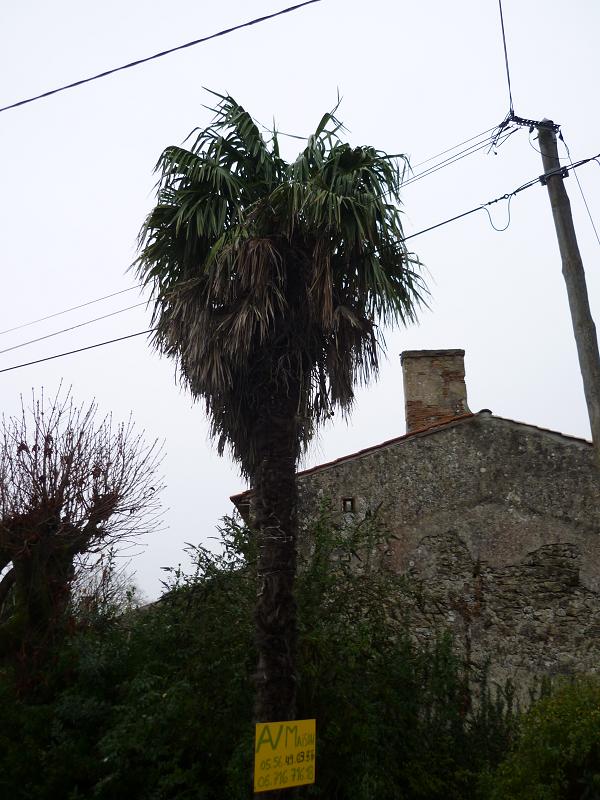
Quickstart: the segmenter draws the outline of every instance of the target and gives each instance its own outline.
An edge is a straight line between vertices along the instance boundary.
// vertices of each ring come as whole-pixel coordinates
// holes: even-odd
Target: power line
[[[462,213],[403,238],[403,242],[425,233],[446,225],[481,210],[485,210],[490,206],[503,200],[508,200],[525,190],[540,182],[544,183],[549,177],[555,174],[564,174],[566,170],[563,166],[535,178],[531,180],[512,191]],[[600,153],[595,156],[581,160],[571,165],[571,169],[575,170],[580,166],[600,158]]]
[[[116,311],[97,317],[58,331],[6,348],[0,351],[0,355],[56,336],[88,325],[114,316],[144,305],[148,304],[144,301]]]
[[[563,166],[555,169],[529,181],[512,191],[462,213],[403,238],[406,241],[465,217],[478,211],[485,210],[490,206],[503,200],[508,200],[539,182],[543,183],[551,176],[555,174],[564,174],[566,170]],[[6,372],[29,366],[111,344],[154,332],[156,328],[147,330],[66,352],[43,358],[33,361],[19,364],[6,368],[0,369],[0,373]],[[600,152],[594,156],[576,162],[569,167],[574,171],[579,167],[587,163],[600,160]]]
[[[584,204],[598,243],[600,246],[600,237],[593,218],[587,201],[583,191],[582,186],[576,171],[575,172],[575,176],[579,189]],[[573,166],[569,148],[561,131],[559,135],[566,149],[569,162]]]
[[[2,331],[0,331],[0,336],[53,318],[70,312],[131,291],[138,288],[141,288],[141,284],[139,284],[128,288],[112,293],[54,313],[13,327]]]
[[[494,204],[503,200],[508,200],[513,196],[522,191],[536,184],[540,181],[540,176],[527,183],[510,193],[507,193],[494,199],[453,217],[403,238],[403,241],[410,239],[451,223],[478,211],[485,210],[487,206]]]
[[[66,85],[50,90],[29,98],[18,101],[0,108],[0,112],[3,112],[82,85],[108,76],[113,74],[165,56],[170,54],[208,41],[231,33],[238,30],[255,25],[299,9],[303,7],[321,1],[319,0],[307,0],[303,2],[281,10],[220,31],[215,33],[131,62],[121,66],[107,70],[93,76],[75,81]]]
[[[412,166],[409,161],[407,165],[412,175],[404,180],[402,185],[405,186],[417,180],[421,177],[426,177],[429,172],[434,172],[448,162],[452,164],[454,160],[458,160],[462,154],[469,155],[474,152],[485,147],[493,141],[493,137],[488,135],[491,131],[497,131],[497,126],[474,136],[460,143],[422,161]],[[416,169],[449,153],[468,143],[480,138],[485,135],[486,138],[471,145],[458,153],[455,153],[442,161],[435,164],[419,173],[415,173]],[[405,158],[405,154],[390,154],[387,158]]]
[[[490,146],[494,146],[498,147],[505,143],[506,140],[518,130],[518,127],[511,130],[506,130],[498,137],[489,137],[481,142],[477,142],[469,147],[451,156],[406,180],[402,185],[407,186],[461,160],[464,158]]]
[[[497,128],[496,132],[493,136],[493,144],[495,144],[503,132],[511,123],[518,126],[529,127],[531,132],[534,128],[547,127],[551,127],[555,133],[559,132],[560,126],[548,120],[538,121],[521,117],[515,114],[512,93],[509,63],[502,5],[502,0],[498,0],[505,65],[509,98],[509,111]]]
[[[458,161],[465,157],[474,153],[486,147],[491,137],[487,137],[484,141],[478,142],[446,159],[439,163],[433,165],[429,168],[407,180],[403,185],[404,186],[414,182]],[[112,293],[37,319],[5,330],[0,332],[0,336],[73,311],[142,287],[142,284],[137,284],[129,288]],[[29,341],[1,351],[0,354],[34,343],[94,322],[145,304],[140,303],[110,314],[99,317],[69,328],[64,329]],[[437,154],[421,162],[415,166],[423,165],[431,161],[440,156],[450,152],[463,145],[478,139],[496,129],[491,128]],[[600,241],[577,175],[576,176],[581,193],[597,237]],[[516,132],[519,128],[518,127],[504,133],[499,144],[504,143],[509,136]],[[448,221],[453,221],[460,218],[465,215],[461,215]],[[405,238],[410,238],[419,234],[415,234]],[[484,206],[472,210],[478,210]],[[563,140],[566,148],[566,142]]]
[[[509,116],[513,117],[514,112],[509,65],[505,31],[502,6],[502,0],[499,0],[499,7],[501,26],[503,44],[507,79],[509,96]]]
[[[143,288],[143,284],[137,284],[126,289],[106,295],[43,317],[0,331],[0,336],[47,320],[113,297],[139,288]],[[487,146],[492,137],[488,136],[486,139],[471,146],[478,148],[471,151],[470,147],[441,162],[432,166],[426,170],[413,176],[405,181],[402,185],[406,186],[455,162]],[[462,146],[496,130],[496,126],[471,137],[449,148],[414,165],[413,170],[457,149]],[[282,134],[293,138],[304,139],[309,138],[293,134]],[[261,123],[264,131],[269,129]]]
[[[548,120],[539,121],[523,118],[515,114],[512,93],[511,81],[505,28],[503,15],[502,0],[498,0],[502,39],[507,82],[509,99],[509,110],[505,117],[497,127],[496,132],[492,138],[492,146],[496,145],[504,130],[512,123],[518,126],[528,127],[532,130],[548,124]],[[558,132],[560,126],[550,123],[555,132]]]
[[[137,284],[126,289],[111,293],[88,301],[31,321],[0,331],[0,336],[34,325],[88,306],[137,289],[143,288],[143,284]],[[447,159],[439,164],[435,164],[426,170],[408,179],[403,183],[403,187],[417,180],[432,174],[445,166],[448,166],[461,158],[471,154],[468,147],[466,150],[456,154],[451,158],[454,160]],[[414,168],[416,168],[432,161],[442,155],[444,155],[497,129],[491,128],[478,134],[423,161],[418,163]],[[477,143],[477,149],[483,149],[489,142],[489,137],[481,143]],[[292,135],[296,138],[306,138],[303,137]],[[477,152],[476,149],[471,152]]]
[[[491,139],[487,138],[483,142],[479,142],[439,162],[435,163],[426,169],[419,173],[414,174],[403,182],[402,186],[407,186],[447,166],[462,158],[475,153],[482,149],[486,148],[490,143]]]
[[[142,331],[110,340],[105,341],[70,351],[57,354],[36,360],[11,366],[11,367],[0,369],[0,373],[2,373],[37,364],[89,350],[110,344],[122,341],[153,332],[156,329],[147,329],[149,330]]]
[[[427,228],[405,237],[403,237],[403,241],[405,242],[411,239],[460,219],[478,211],[482,210],[484,206],[480,205],[470,210],[455,216],[439,223],[433,225]],[[508,194],[490,202],[497,202],[508,197]]]
[[[96,298],[86,302],[54,313],[4,330],[0,331],[0,336],[10,333],[15,331],[71,312],[136,289],[143,288],[143,284],[137,284],[126,289]],[[405,181],[402,185],[406,186],[443,168],[487,146],[491,137],[476,145],[472,145],[475,149],[471,152],[469,148],[438,164],[435,164],[426,170],[413,176]],[[419,163],[413,168],[417,168],[470,142],[497,129],[494,127],[480,133]],[[283,134],[294,138],[303,139],[308,138],[289,134]],[[266,126],[261,126],[267,130]],[[0,353],[7,351],[0,351]]]
[[[497,126],[493,126],[493,127],[482,132],[462,142],[418,163],[411,168],[416,169],[431,161],[435,160],[441,156],[453,151],[472,141],[492,132],[496,130]]]
[[[531,128],[528,135],[528,141],[531,148],[538,154],[542,155],[541,150],[534,145],[532,141],[532,135],[533,131]],[[569,156],[560,156],[556,155],[559,161],[564,160],[569,160]],[[562,135],[559,130],[558,134],[566,148],[566,144]]]
[[[482,210],[486,211],[491,227],[497,232],[503,232],[507,230],[510,225],[511,221],[511,202],[514,195],[511,194],[508,198],[507,203],[507,221],[504,227],[498,228],[494,223],[490,212],[488,207],[484,206]]]

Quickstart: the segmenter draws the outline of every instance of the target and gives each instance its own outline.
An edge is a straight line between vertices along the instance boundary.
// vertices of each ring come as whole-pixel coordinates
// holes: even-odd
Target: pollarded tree
[[[212,125],[198,132],[190,149],[168,146],[156,166],[160,176],[157,203],[142,228],[137,272],[154,296],[154,347],[176,360],[181,378],[194,397],[204,399],[220,453],[227,445],[254,489],[254,523],[259,538],[257,624],[258,665],[256,714],[259,721],[293,718],[295,691],[294,654],[296,631],[293,595],[297,500],[295,474],[299,456],[318,425],[338,407],[346,413],[352,404],[354,387],[376,373],[383,341],[378,324],[413,322],[424,288],[418,273],[418,261],[404,246],[399,208],[400,161],[370,147],[352,147],[339,139],[340,123],[327,113],[295,161],[287,163],[280,155],[276,133],[266,142],[250,115],[230,97],[220,96]]]
[[[159,519],[158,496],[162,481],[157,471],[161,458],[161,449],[157,442],[146,445],[130,419],[127,423],[114,425],[110,416],[96,421],[96,405],[77,407],[69,394],[48,402],[43,393],[27,409],[23,403],[20,417],[3,418],[0,433],[0,646],[0,658],[17,655],[32,664],[41,657],[64,622],[76,566],[82,557],[127,544],[135,538],[156,528]]]

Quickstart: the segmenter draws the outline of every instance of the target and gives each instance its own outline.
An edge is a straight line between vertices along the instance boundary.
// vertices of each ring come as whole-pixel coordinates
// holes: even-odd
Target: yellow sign
[[[315,779],[316,720],[311,720],[296,720],[283,722],[261,723],[256,724],[255,747],[254,793],[314,783]]]

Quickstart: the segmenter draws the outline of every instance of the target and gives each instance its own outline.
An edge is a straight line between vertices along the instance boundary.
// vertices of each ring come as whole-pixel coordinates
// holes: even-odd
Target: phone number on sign
[[[293,767],[276,771],[266,775],[258,776],[258,787],[262,789],[273,788],[290,784],[307,783],[314,781],[314,765],[310,765],[299,767]]]

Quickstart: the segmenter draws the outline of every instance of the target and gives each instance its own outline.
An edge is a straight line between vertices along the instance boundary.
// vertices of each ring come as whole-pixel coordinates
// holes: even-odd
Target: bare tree
[[[0,429],[0,633],[0,657],[16,656],[25,661],[36,661],[59,632],[67,614],[76,564],[84,555],[130,544],[137,537],[155,529],[160,518],[158,499],[163,480],[157,473],[163,451],[157,441],[146,445],[141,433],[136,432],[131,417],[126,423],[114,424],[111,415],[98,421],[95,401],[88,406],[76,406],[70,393],[48,400],[42,391],[38,398],[33,394],[31,407],[27,408],[22,401],[20,417],[2,417]]]
[[[71,584],[70,613],[76,620],[82,621],[86,620],[105,619],[110,616],[119,615],[132,609],[138,608],[144,604],[145,600],[144,596],[135,582],[135,573],[132,569],[131,559],[118,552],[116,546],[112,546],[98,554],[83,554],[76,559],[74,566],[74,576]]]

